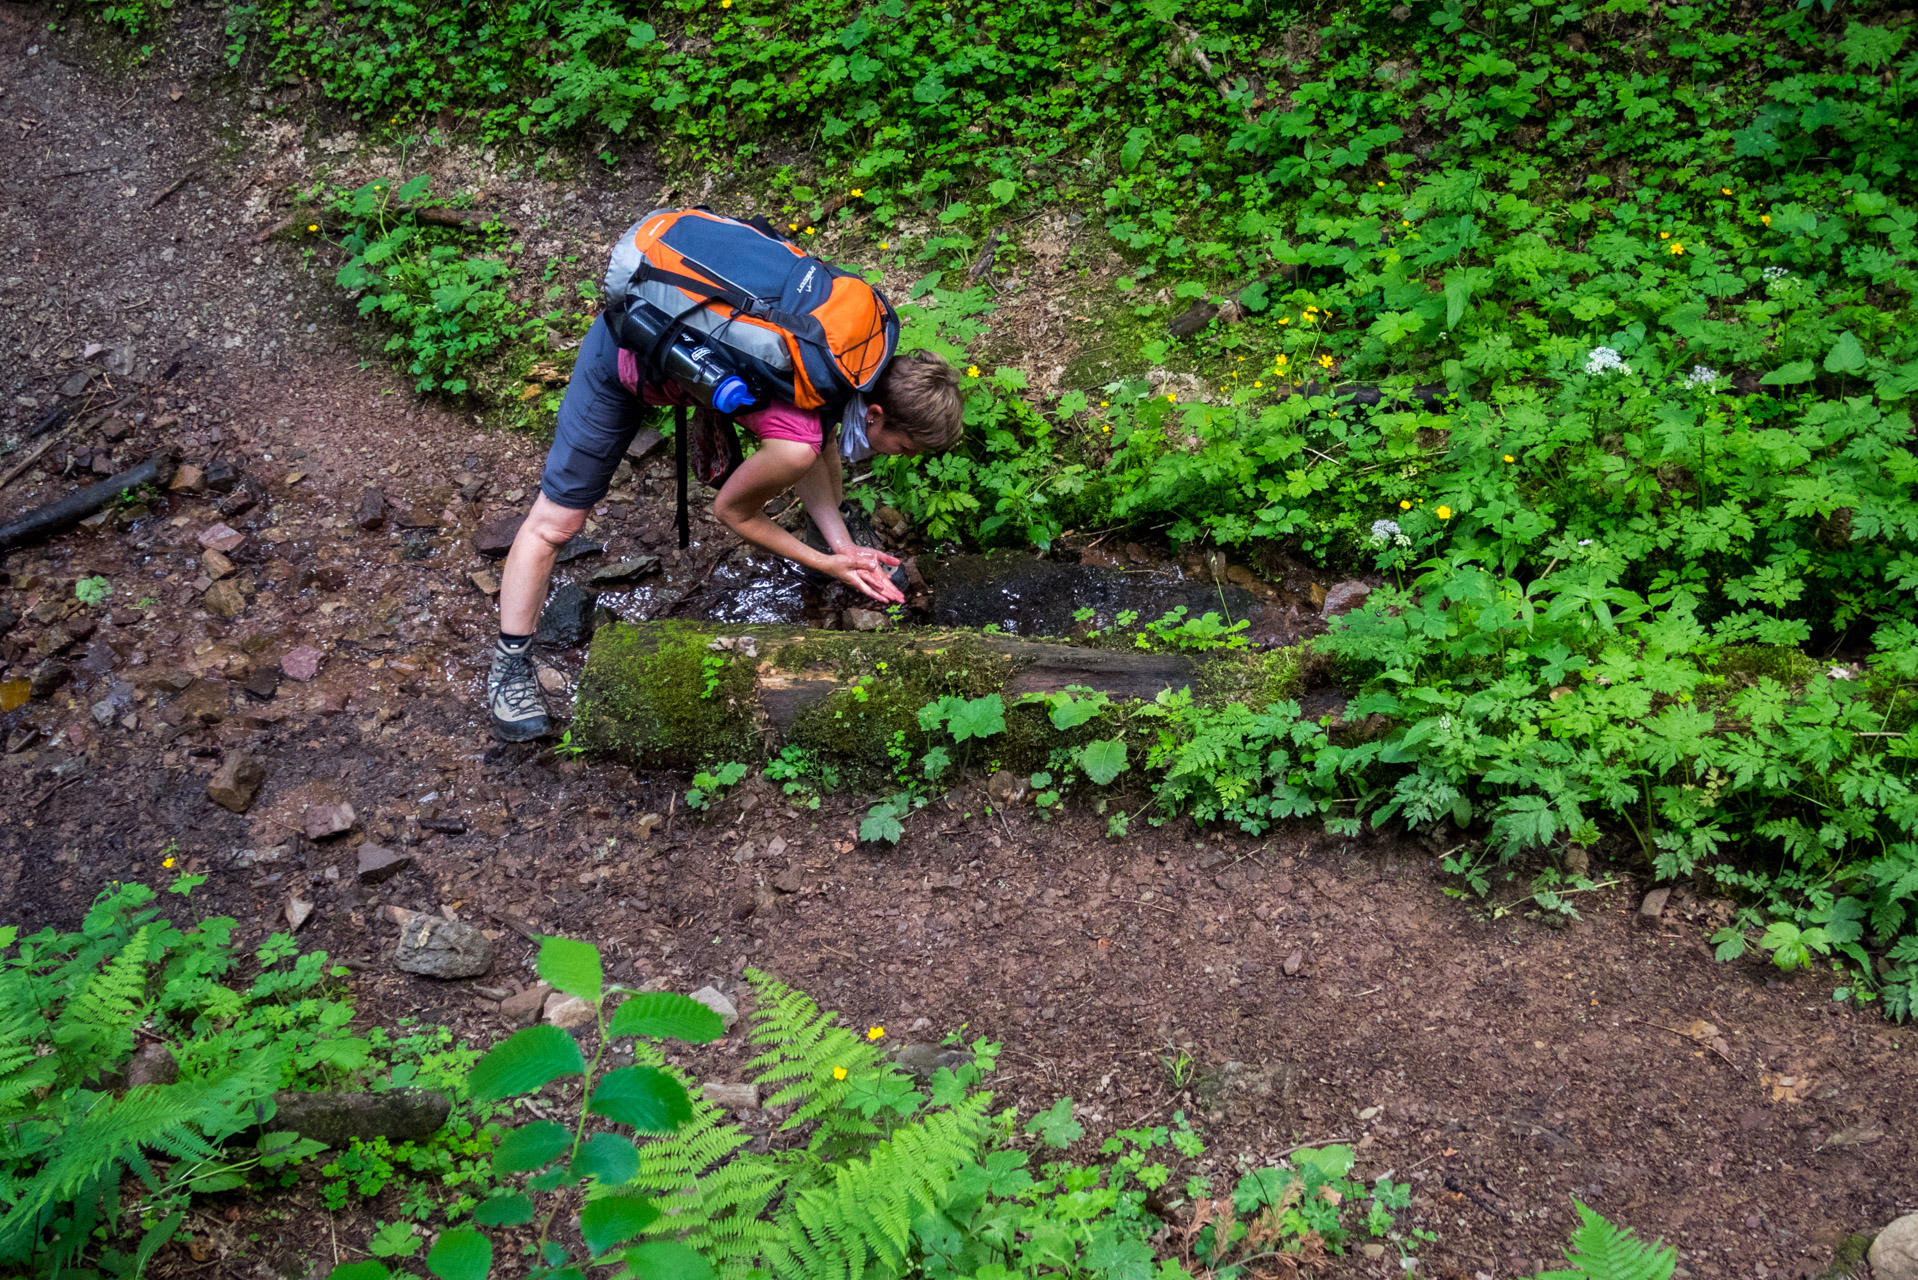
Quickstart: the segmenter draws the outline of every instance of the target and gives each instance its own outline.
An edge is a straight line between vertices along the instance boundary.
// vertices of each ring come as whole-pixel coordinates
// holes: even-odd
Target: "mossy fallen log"
[[[1006,706],[1006,729],[983,746],[980,754],[1010,769],[1042,768],[1052,750],[1095,737],[1092,728],[1056,730],[1041,703],[1021,698],[1078,687],[1104,694],[1115,702],[1148,701],[1166,690],[1190,689],[1198,698],[1252,702],[1285,696],[1296,676],[1296,652],[1218,651],[1197,655],[1094,648],[957,629],[846,633],[787,627],[725,627],[717,624],[669,621],[601,626],[595,636],[581,680],[572,743],[639,767],[685,769],[716,761],[758,761],[793,745],[851,776],[867,779],[896,770],[902,750],[915,756],[935,741],[919,726],[919,709],[948,695],[971,699],[1000,693]]]

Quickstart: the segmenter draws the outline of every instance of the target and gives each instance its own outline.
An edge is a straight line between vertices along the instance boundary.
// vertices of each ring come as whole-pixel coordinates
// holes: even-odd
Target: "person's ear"
[[[882,405],[874,403],[869,403],[866,408],[866,426],[869,433],[874,427],[884,427],[885,413]]]

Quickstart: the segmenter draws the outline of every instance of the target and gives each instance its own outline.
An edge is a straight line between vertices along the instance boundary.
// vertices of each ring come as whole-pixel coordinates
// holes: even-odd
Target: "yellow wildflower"
[[[884,1037],[885,1033],[883,1026],[876,1025],[869,1028],[867,1035],[868,1041],[876,1041]]]
[[[1255,381],[1254,385],[1256,390],[1263,387],[1262,381]]]
[[[1100,401],[1100,407],[1109,407],[1109,402],[1104,400]]]
[[[1514,455],[1509,454],[1505,454],[1503,457],[1503,461],[1508,464],[1516,462]]]
[[[1176,403],[1177,398],[1175,393],[1168,393],[1166,399],[1167,397],[1168,402],[1172,402]]]
[[[789,222],[789,230],[796,231],[798,230],[798,224],[795,222]]]
[[[316,224],[309,224],[307,230],[310,232],[317,232],[320,227]]]
[[[1290,317],[1281,317],[1278,322],[1282,325],[1289,324],[1290,322]]]
[[[1682,255],[1684,252],[1684,248],[1681,242],[1674,242],[1670,247],[1669,252],[1673,255]]]
[[[1767,227],[1771,226],[1771,217],[1769,214],[1761,215],[1760,222]]]
[[[1334,358],[1328,354],[1320,356],[1319,362],[1322,367],[1330,370],[1334,364]]]
[[[1275,357],[1275,366],[1281,368],[1289,363],[1289,357],[1282,353]]]
[[[169,870],[173,868],[175,864],[175,857],[169,856],[163,860],[162,867]]]
[[[967,370],[967,376],[975,378],[980,377],[980,368],[976,365],[970,365]]]
[[[1448,521],[1452,514],[1452,509],[1445,505],[1441,505],[1436,508],[1436,513],[1439,519]]]
[[[1670,232],[1660,232],[1658,237],[1662,240],[1670,239]]]
[[[729,9],[732,5],[732,0],[721,0],[721,9]]]
[[[804,229],[804,234],[809,235],[815,235],[815,228],[809,226]]]
[[[1728,195],[1733,194],[1732,189],[1728,187],[1721,188],[1721,194]]]
[[[1412,223],[1408,220],[1402,219],[1400,224],[1404,227],[1410,227]]]
[[[833,1069],[833,1078],[837,1081],[842,1081],[846,1079],[848,1074],[847,1070],[842,1066],[835,1066]]]
[[[881,241],[878,247],[882,250],[889,250],[889,242]]]
[[[863,189],[859,188],[852,188],[849,195],[853,198],[862,198],[864,194]]]
[[[1413,504],[1409,500],[1401,500],[1399,504],[1402,510],[1409,510]]]
[[[1386,185],[1384,181],[1380,180],[1375,184],[1379,187],[1382,188]]]

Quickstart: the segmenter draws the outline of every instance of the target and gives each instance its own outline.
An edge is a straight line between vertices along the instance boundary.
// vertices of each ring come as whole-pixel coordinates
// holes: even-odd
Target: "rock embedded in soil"
[[[129,1089],[151,1084],[158,1085],[172,1084],[178,1080],[179,1068],[170,1050],[164,1044],[148,1044],[140,1049],[129,1062],[124,1072],[125,1086]]]
[[[278,1113],[267,1125],[274,1131],[289,1131],[336,1148],[347,1147],[355,1137],[366,1143],[382,1137],[393,1143],[423,1140],[443,1127],[451,1111],[451,1099],[439,1090],[404,1088],[372,1093],[282,1091],[274,1096]]]
[[[587,1025],[595,1020],[594,1007],[583,998],[554,990],[546,999],[542,1012],[544,1020],[551,1025],[565,1029],[571,1029]]]
[[[273,699],[277,694],[281,674],[273,667],[259,667],[250,672],[242,687],[246,694],[259,701],[268,701]]]
[[[1320,606],[1321,615],[1328,619],[1342,615],[1362,606],[1373,588],[1370,584],[1356,580],[1347,580],[1336,584],[1324,592],[1324,598]]]
[[[606,585],[630,582],[660,571],[661,558],[653,554],[623,560],[597,569],[589,576],[588,581],[596,585]]]
[[[38,664],[33,670],[29,678],[29,697],[36,700],[47,698],[71,678],[71,670],[56,658],[49,657]]]
[[[216,581],[232,576],[236,571],[236,567],[226,555],[209,547],[203,551],[201,558],[206,574]]]
[[[315,908],[314,902],[294,897],[287,899],[284,910],[284,916],[290,931],[296,934],[310,918]]]
[[[497,596],[501,589],[501,582],[499,576],[490,570],[476,570],[468,574],[469,581],[483,594],[489,597]]]
[[[707,1082],[700,1087],[703,1099],[714,1106],[729,1110],[754,1110],[760,1106],[759,1085],[751,1083],[729,1083]]]
[[[244,514],[254,508],[260,500],[260,495],[256,493],[249,482],[240,485],[220,502],[217,508],[218,514],[224,519],[232,519]]]
[[[247,607],[247,601],[239,586],[230,579],[223,579],[210,585],[201,599],[206,610],[223,619],[231,620],[241,615]]]
[[[204,479],[208,489],[222,494],[230,493],[240,478],[240,473],[229,461],[216,459],[204,467]]]
[[[1918,1211],[1896,1219],[1879,1233],[1868,1254],[1874,1280],[1918,1280]]]
[[[843,610],[842,621],[844,629],[849,631],[870,632],[884,629],[891,623],[888,615],[878,610],[856,607]]]
[[[169,491],[176,492],[199,493],[205,492],[208,486],[204,471],[200,467],[190,464],[182,464],[176,471],[173,478],[167,486]]]
[[[319,840],[351,830],[356,817],[355,811],[349,802],[336,802],[309,806],[304,815],[304,829],[308,839]]]
[[[365,488],[360,497],[355,519],[359,528],[366,531],[379,530],[385,523],[386,498],[382,491],[373,487]]]
[[[638,431],[626,451],[625,456],[637,469],[655,456],[663,453],[668,440],[659,431],[649,428]]]
[[[210,800],[235,813],[244,813],[250,808],[265,778],[265,765],[258,756],[246,751],[236,749],[229,751],[207,785],[206,792]]]
[[[525,518],[525,513],[508,509],[493,513],[482,521],[472,540],[475,550],[481,555],[496,559],[504,557],[510,549],[519,529]]]
[[[892,1057],[899,1067],[923,1079],[929,1079],[940,1069],[955,1069],[974,1060],[969,1050],[944,1048],[936,1045],[909,1042],[896,1045],[892,1051]]]
[[[510,1026],[519,1027],[530,1026],[538,1020],[553,989],[544,983],[538,983],[525,990],[505,998],[499,1003],[499,1014]]]
[[[245,542],[245,535],[223,523],[216,523],[202,531],[198,536],[199,543],[205,548],[218,551],[224,554],[233,552]]]
[[[1262,1063],[1255,1065],[1231,1060],[1215,1071],[1202,1074],[1194,1084],[1194,1097],[1208,1117],[1217,1122],[1236,1124],[1253,1123],[1278,1124],[1274,1109],[1288,1103],[1297,1075],[1296,1068],[1287,1063]]]
[[[369,842],[360,847],[357,854],[357,879],[361,884],[370,885],[381,884],[411,867],[414,861],[411,856],[393,851]]]
[[[565,564],[574,560],[603,553],[606,544],[589,539],[583,535],[575,535],[561,546],[555,557],[555,564]]]
[[[1649,891],[1642,900],[1636,916],[1636,923],[1642,928],[1657,928],[1661,923],[1663,914],[1672,891],[1670,887],[1659,887]]]
[[[283,674],[293,680],[304,682],[313,680],[317,674],[324,654],[320,649],[302,644],[288,651],[280,658],[280,668]]]
[[[713,986],[709,985],[691,993],[691,999],[704,1005],[719,1015],[725,1028],[728,1032],[738,1020],[738,1014],[735,1004]]]
[[[1027,793],[1026,779],[1009,770],[1001,769],[992,774],[987,781],[987,790],[993,801],[1002,808],[1008,808],[1022,801]]]
[[[549,648],[574,648],[590,640],[595,629],[594,614],[598,595],[574,584],[567,584],[554,592],[541,612],[536,632],[536,642]]]
[[[402,923],[400,940],[393,955],[393,964],[402,971],[444,979],[455,979],[481,976],[491,968],[494,956],[492,943],[473,925],[427,913],[414,913]]]

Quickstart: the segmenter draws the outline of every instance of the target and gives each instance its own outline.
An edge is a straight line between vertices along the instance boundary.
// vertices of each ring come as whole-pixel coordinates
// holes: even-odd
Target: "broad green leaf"
[[[866,842],[877,842],[882,841],[895,844],[903,837],[903,826],[894,805],[882,803],[873,807],[861,822],[858,834],[860,840]]]
[[[328,1280],[391,1280],[391,1273],[385,1266],[376,1262],[366,1261],[337,1265],[328,1275]]]
[[[562,1124],[549,1120],[539,1120],[509,1131],[501,1139],[493,1157],[493,1167],[496,1175],[538,1170],[563,1152],[572,1143],[572,1135]]]
[[[565,1030],[549,1025],[541,1025],[523,1030],[496,1046],[476,1065],[469,1077],[469,1089],[480,1099],[494,1101],[535,1090],[558,1076],[583,1073],[585,1065],[578,1043]]]
[[[603,980],[601,958],[598,948],[592,944],[564,938],[550,936],[542,938],[537,964],[538,975],[557,990],[597,1004],[601,996]]]
[[[983,739],[1003,731],[1005,727],[1003,698],[997,693],[970,700],[956,700],[946,725],[956,743],[974,738]]]
[[[1038,1135],[1049,1147],[1062,1150],[1084,1136],[1083,1126],[1073,1118],[1073,1100],[1069,1097],[1061,1097],[1052,1107],[1033,1116],[1024,1127],[1025,1133]]]
[[[988,189],[995,202],[1002,205],[1010,202],[1018,192],[1017,184],[1009,179],[999,179],[990,184]]]
[[[1050,719],[1055,729],[1066,730],[1078,727],[1102,713],[1110,703],[1104,694],[1097,694],[1085,697],[1074,697],[1071,693],[1059,694],[1050,711]]]
[[[575,1178],[596,1177],[601,1183],[616,1186],[630,1181],[638,1173],[640,1165],[639,1153],[631,1141],[616,1134],[601,1133],[595,1135],[583,1145],[578,1156],[572,1163],[571,1172]]]
[[[1812,381],[1815,376],[1815,368],[1810,360],[1793,362],[1772,371],[1760,379],[1761,385],[1792,386]]]
[[[441,1280],[487,1280],[492,1260],[492,1244],[486,1236],[470,1228],[456,1228],[442,1233],[425,1260],[428,1269]]]
[[[611,1195],[589,1201],[580,1213],[581,1236],[595,1255],[601,1254],[613,1247],[636,1236],[648,1225],[659,1217],[659,1210],[646,1198],[634,1195]]]
[[[429,174],[420,174],[407,182],[394,193],[396,200],[403,202],[409,202],[418,198],[427,191],[432,179]]]
[[[613,1036],[637,1036],[655,1039],[674,1039],[695,1043],[708,1043],[724,1035],[724,1025],[719,1015],[708,1007],[679,993],[655,992],[635,996],[618,1006],[609,1024],[609,1034]]]
[[[690,1247],[677,1241],[653,1241],[625,1250],[623,1258],[637,1280],[715,1280],[716,1273],[707,1260]]]
[[[536,1214],[530,1197],[522,1193],[494,1196],[482,1202],[473,1212],[473,1222],[483,1226],[518,1226],[531,1222]]]
[[[1108,785],[1119,773],[1128,769],[1125,746],[1122,740],[1116,738],[1107,740],[1096,740],[1085,745],[1079,752],[1079,762],[1090,780],[1100,786]]]
[[[1860,342],[1852,331],[1846,330],[1838,339],[1823,361],[1825,371],[1837,373],[1855,373],[1866,369],[1867,358]]]
[[[607,1073],[594,1091],[588,1111],[644,1132],[669,1132],[691,1118],[691,1106],[685,1091],[678,1081],[653,1067],[635,1066]]]

